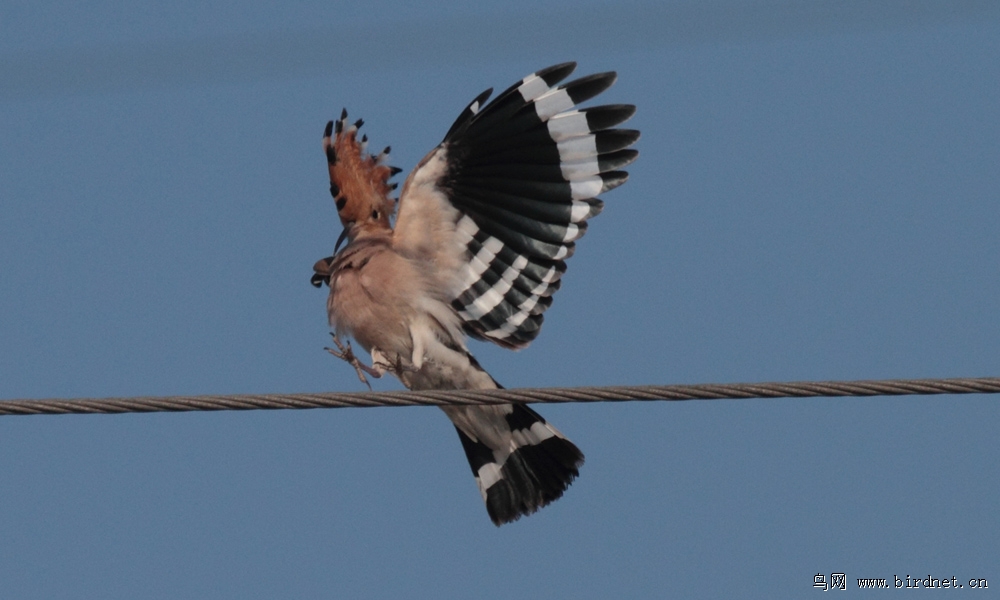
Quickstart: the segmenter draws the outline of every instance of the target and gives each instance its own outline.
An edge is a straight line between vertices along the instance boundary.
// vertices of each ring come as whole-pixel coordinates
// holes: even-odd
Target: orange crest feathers
[[[345,227],[370,221],[376,221],[389,227],[389,219],[395,211],[395,200],[388,195],[399,185],[387,181],[401,170],[384,164],[390,150],[390,146],[377,156],[366,153],[367,136],[363,136],[359,143],[357,133],[364,121],[360,119],[353,124],[347,124],[347,113],[345,108],[338,121],[327,123],[322,144],[327,157],[331,184],[330,191],[334,199],[341,220]]]

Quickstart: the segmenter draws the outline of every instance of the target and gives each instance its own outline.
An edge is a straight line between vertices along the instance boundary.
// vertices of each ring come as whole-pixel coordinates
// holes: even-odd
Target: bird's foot
[[[399,377],[406,373],[419,371],[420,370],[410,363],[404,363],[402,355],[396,354],[394,358],[390,355],[383,353],[378,348],[373,348],[371,353],[373,362],[373,367],[383,372],[389,372]]]
[[[336,350],[328,347],[323,348],[332,355],[346,362],[355,368],[357,374],[361,382],[363,383],[371,390],[371,385],[365,375],[368,374],[375,378],[381,378],[385,369],[380,369],[378,363],[370,367],[360,362],[353,352],[350,342],[342,343],[335,332],[331,332],[332,339],[337,348]]]

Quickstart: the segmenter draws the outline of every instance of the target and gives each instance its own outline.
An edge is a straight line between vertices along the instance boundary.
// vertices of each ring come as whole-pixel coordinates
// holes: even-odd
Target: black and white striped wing
[[[635,160],[638,151],[629,148],[639,137],[639,131],[613,128],[631,117],[636,109],[630,105],[610,105],[574,110],[574,106],[599,94],[615,83],[615,72],[592,75],[557,85],[575,69],[575,62],[546,68],[523,79],[483,106],[491,91],[484,92],[463,111],[441,144],[420,169],[435,173],[437,187],[455,210],[456,235],[465,252],[452,301],[470,335],[511,348],[526,347],[536,336],[566,267],[564,261],[573,253],[575,241],[585,233],[588,219],[598,214],[604,205],[596,196],[626,182],[627,173],[620,169]]]

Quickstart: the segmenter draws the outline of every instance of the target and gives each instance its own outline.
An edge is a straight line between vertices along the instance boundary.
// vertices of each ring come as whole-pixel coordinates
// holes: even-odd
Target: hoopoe
[[[622,104],[572,109],[610,87],[617,77],[613,72],[591,75],[558,86],[576,67],[566,62],[529,75],[485,104],[493,89],[481,93],[463,110],[442,141],[411,172],[402,186],[394,228],[391,221],[397,202],[389,195],[397,187],[388,180],[401,170],[384,164],[390,148],[376,156],[366,153],[367,137],[356,139],[363,122],[348,123],[346,108],[337,122],[328,122],[323,137],[333,196],[343,229],[332,256],[316,262],[312,284],[329,286],[328,316],[339,351],[330,351],[354,365],[361,379],[391,371],[409,390],[501,388],[466,348],[466,335],[512,349],[524,348],[536,337],[576,242],[604,206],[597,196],[624,183],[628,174],[620,169],[636,159],[638,152],[629,148],[639,137],[639,131],[613,128],[633,116],[636,107]],[[563,495],[585,461],[581,451],[536,412],[522,403],[491,406],[442,406],[454,424],[492,521],[498,526],[532,513]],[[363,365],[338,338],[350,334],[372,357],[372,366]]]

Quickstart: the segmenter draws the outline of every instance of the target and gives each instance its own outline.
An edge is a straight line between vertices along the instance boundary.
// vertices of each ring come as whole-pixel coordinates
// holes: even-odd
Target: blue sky
[[[711,2],[441,4],[366,3],[43,3],[0,6],[0,399],[360,390],[353,371],[326,354],[325,293],[309,286],[312,262],[329,254],[339,231],[320,144],[323,125],[347,106],[377,146],[393,145],[393,163],[407,171],[438,142],[464,105],[486,87],[503,88],[540,67],[576,59],[579,75],[616,69],[620,80],[599,101],[636,104],[640,157],[580,243],[538,341],[518,354],[473,343],[479,361],[507,387],[1000,375],[1000,279],[996,276],[1000,244],[1000,10],[994,2]],[[497,530],[488,519],[453,428],[436,408],[0,418],[0,596],[5,598],[798,597],[813,593],[813,575],[845,572],[854,595],[858,577],[985,578],[997,588],[1000,406],[989,395],[938,398],[770,400],[542,406],[538,409],[583,449],[588,462],[564,498],[533,516]]]

